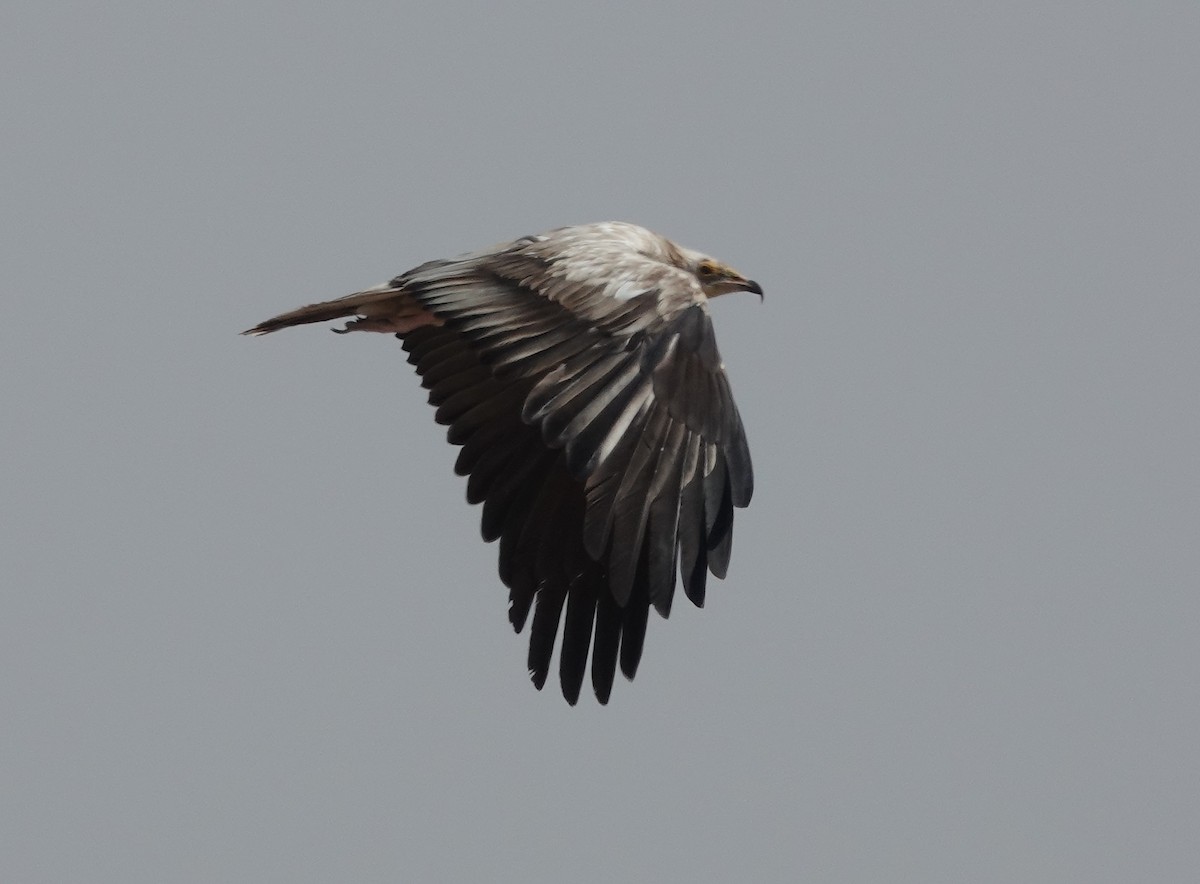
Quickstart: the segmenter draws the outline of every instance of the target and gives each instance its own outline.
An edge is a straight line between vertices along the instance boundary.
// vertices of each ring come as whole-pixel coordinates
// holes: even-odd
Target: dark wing
[[[602,704],[609,697],[617,666],[632,679],[640,659],[650,605],[668,615],[679,568],[688,598],[702,605],[707,571],[723,578],[730,558],[733,507],[749,503],[753,471],[742,425],[719,357],[706,304],[690,274],[638,257],[603,290],[536,251],[536,241],[489,257],[427,265],[392,282],[441,322],[400,334],[451,442],[461,447],[455,471],[468,476],[468,500],[483,504],[483,538],[500,541],[500,575],[510,590],[510,620],[519,632],[533,611],[528,668],[537,687],[544,685],[561,620],[560,681],[567,701],[577,702],[591,649],[593,689]]]

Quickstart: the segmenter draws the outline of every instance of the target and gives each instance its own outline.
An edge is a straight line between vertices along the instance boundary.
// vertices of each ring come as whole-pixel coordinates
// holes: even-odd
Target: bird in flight
[[[561,228],[450,259],[424,263],[384,285],[278,315],[243,333],[258,336],[296,325],[354,317],[335,332],[372,331],[397,335],[453,444],[461,447],[454,470],[467,478],[467,500],[482,505],[483,540],[499,542],[499,576],[510,592],[509,619],[519,634],[532,613],[527,667],[538,690],[547,680],[560,623],[559,678],[563,695],[574,706],[580,694],[590,655],[592,689],[600,703],[608,703],[617,667],[632,680],[641,658],[650,607],[668,617],[678,576],[690,601],[703,606],[707,572],[723,579],[730,561],[733,508],[748,505],[754,478],[745,434],[716,344],[707,300],[739,290],[762,295],[761,286],[726,265],[631,223],[607,222]]]

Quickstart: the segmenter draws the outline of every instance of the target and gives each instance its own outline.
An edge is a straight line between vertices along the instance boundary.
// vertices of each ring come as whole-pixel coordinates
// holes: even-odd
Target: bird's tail
[[[360,317],[348,323],[344,329],[333,329],[342,333],[354,330],[403,333],[424,325],[440,325],[441,321],[426,310],[401,288],[383,285],[329,301],[311,304],[276,316],[242,332],[247,335],[264,335],[290,326],[335,320],[348,316]]]

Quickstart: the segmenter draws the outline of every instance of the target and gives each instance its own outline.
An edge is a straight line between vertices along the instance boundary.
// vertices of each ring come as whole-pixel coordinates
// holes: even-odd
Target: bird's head
[[[760,285],[727,265],[706,256],[699,256],[695,261],[692,268],[706,296],[710,298],[736,291],[747,291],[758,295],[762,299],[763,291]]]

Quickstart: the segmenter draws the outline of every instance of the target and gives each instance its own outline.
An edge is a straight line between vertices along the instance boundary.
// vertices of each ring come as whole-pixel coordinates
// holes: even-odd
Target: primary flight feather
[[[591,684],[600,703],[608,702],[617,667],[631,680],[638,668],[651,604],[666,618],[680,574],[685,594],[699,607],[704,601],[707,572],[724,578],[731,550],[733,508],[748,505],[754,484],[749,449],[714,337],[707,299],[737,290],[763,294],[759,285],[716,260],[631,223],[608,222],[562,228],[452,259],[427,262],[379,287],[278,315],[244,332],[256,336],[294,325],[353,317],[340,331],[390,332],[400,338],[452,443],[461,446],[455,470],[468,478],[467,499],[483,505],[482,534],[486,541],[500,540],[499,575],[510,591],[509,619],[519,633],[532,613],[528,667],[538,689],[546,682],[560,625],[559,677],[565,699],[577,702],[591,653]]]

